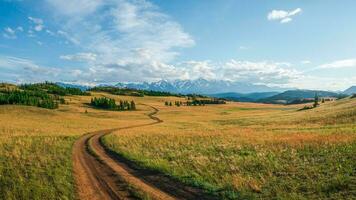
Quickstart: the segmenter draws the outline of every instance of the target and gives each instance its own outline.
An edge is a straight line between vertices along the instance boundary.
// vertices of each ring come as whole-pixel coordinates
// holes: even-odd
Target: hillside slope
[[[267,98],[261,99],[260,98],[259,102],[268,103],[280,103],[285,104],[292,103],[293,101],[305,99],[311,99],[315,97],[316,94],[319,97],[334,97],[336,98],[340,96],[340,94],[333,92],[324,91],[314,90],[289,90],[284,92]]]
[[[228,93],[220,93],[208,95],[209,96],[218,98],[222,98],[233,101],[246,102],[254,102],[260,99],[268,98],[269,97],[279,94],[279,92],[268,92],[250,93],[244,94],[242,93],[238,93],[230,92]]]
[[[351,86],[351,87],[347,89],[342,93],[345,94],[349,95],[356,94],[356,86]]]

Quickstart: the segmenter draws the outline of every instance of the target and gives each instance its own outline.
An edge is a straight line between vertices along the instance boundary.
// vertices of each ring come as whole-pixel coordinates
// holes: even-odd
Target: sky
[[[249,0],[196,0],[192,1],[172,0],[73,0],[69,1],[57,0],[0,0],[0,82],[23,83],[27,82],[54,81],[82,84],[129,82],[187,79],[225,80],[283,87],[292,87],[304,89],[343,90],[356,84],[356,0],[338,0],[275,0],[271,1]]]

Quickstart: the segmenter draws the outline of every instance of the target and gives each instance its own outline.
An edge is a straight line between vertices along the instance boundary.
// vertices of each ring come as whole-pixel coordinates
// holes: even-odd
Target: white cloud
[[[92,78],[97,80],[101,79],[107,81],[112,76],[112,81],[122,81],[127,79],[132,81],[149,80],[153,80],[164,77],[180,76],[181,70],[175,68],[175,66],[168,64],[174,61],[178,54],[178,49],[193,46],[195,42],[190,35],[184,31],[182,27],[170,17],[159,10],[156,6],[145,0],[130,1],[126,0],[110,1],[78,0],[74,0],[70,2],[65,2],[57,0],[47,0],[50,6],[59,6],[56,10],[55,17],[56,21],[61,27],[57,34],[65,38],[82,50],[80,52],[91,52],[96,55],[95,60],[87,60],[89,69],[83,73]],[[63,59],[72,60],[79,59],[76,53],[75,56],[67,55],[62,56]],[[87,10],[82,5],[84,4],[89,6]],[[109,78],[104,78],[104,72]],[[95,71],[95,73],[88,73],[91,71]]]
[[[44,26],[42,25],[36,25],[34,28],[35,30],[39,32],[40,31],[42,31]]]
[[[4,38],[9,39],[15,39],[17,38],[16,34],[16,30],[13,29],[9,27],[7,27],[4,29],[3,36]]]
[[[61,59],[73,61],[86,62],[91,62],[96,60],[96,56],[98,55],[91,53],[78,53],[74,55],[66,55],[60,56]]]
[[[42,19],[38,18],[35,18],[30,16],[30,17],[27,18],[34,24],[34,25],[33,29],[38,32],[42,31],[44,27],[44,23]]]
[[[7,27],[6,29],[5,27],[5,32],[9,33],[10,34],[15,34],[15,30],[14,30],[9,27]]]
[[[60,30],[58,30],[57,33],[58,35],[62,36],[72,43],[78,45],[79,45],[80,42],[74,37],[67,33],[67,32]]]
[[[62,74],[60,69],[56,68],[46,67],[41,66],[36,64],[32,61],[27,59],[15,57],[7,56],[0,56],[0,65],[1,67],[0,80],[12,82],[15,80],[17,82],[36,82],[48,80],[55,80],[58,76]]]
[[[309,75],[304,75],[296,79],[290,80],[292,81],[285,86],[290,87],[294,87],[302,89],[313,89],[324,90],[335,91],[342,90],[342,91],[350,87],[351,86],[356,84],[356,76],[351,77],[347,78],[325,77],[313,76]]]
[[[265,84],[286,84],[291,80],[301,76],[301,73],[291,68],[289,63],[269,62],[267,61],[261,62],[241,61],[233,59],[225,63],[222,67],[218,68],[218,72],[221,71],[221,75],[220,79],[227,79],[232,81],[236,81]]]
[[[290,17],[286,18],[285,18],[280,21],[280,23],[284,24],[282,23],[288,23],[292,21],[292,18],[288,18]]]
[[[191,61],[180,63],[175,67],[180,69],[187,79],[196,79],[201,78],[213,80],[222,80],[244,82],[259,84],[275,85],[282,84],[288,84],[292,80],[296,79],[302,76],[301,72],[296,71],[295,69],[291,68],[290,63],[276,62],[262,61],[264,62],[255,62],[243,60],[236,60],[232,59],[232,60],[225,62],[221,63],[217,63],[209,61]]]
[[[46,0],[47,3],[60,14],[70,16],[76,15],[77,16],[84,16],[96,11],[98,7],[103,6],[104,2],[103,0],[73,0],[69,1],[57,0]]]
[[[298,8],[290,12],[288,16],[292,16],[298,14],[302,12],[302,9],[300,8]]]
[[[291,11],[281,10],[273,10],[267,14],[267,19],[271,21],[275,20],[280,22],[281,23],[288,23],[292,21],[292,17],[301,13],[302,11],[301,7]]]
[[[39,18],[35,18],[30,16],[31,17],[28,17],[29,20],[36,24],[43,24],[43,20]]]
[[[304,60],[300,62],[300,63],[304,65],[313,63],[309,60]]]
[[[48,29],[46,29],[46,33],[47,33],[52,36],[55,36],[55,33]]]
[[[346,60],[342,60],[332,61],[334,62],[324,64],[317,67],[317,69],[323,69],[340,68],[356,68],[356,59],[344,59]]]
[[[184,62],[180,64],[179,65],[183,67],[185,71],[185,78],[190,79],[196,79],[201,78],[210,80],[211,79],[216,79],[217,77],[216,70],[215,72],[214,65],[209,61],[187,61],[189,62]]]
[[[28,37],[35,37],[34,31],[32,30],[28,30]]]
[[[15,29],[18,31],[23,32],[24,31],[23,27],[19,26]]]
[[[239,46],[239,50],[248,50],[249,48],[250,47],[244,46]]]

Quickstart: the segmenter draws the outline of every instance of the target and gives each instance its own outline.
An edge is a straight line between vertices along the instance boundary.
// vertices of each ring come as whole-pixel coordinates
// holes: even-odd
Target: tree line
[[[186,106],[205,106],[207,104],[226,104],[226,101],[219,99],[214,98],[212,99],[204,99],[188,98],[188,101],[184,102],[180,101],[176,101],[175,100],[174,105],[178,107],[181,106],[185,105]],[[165,105],[168,106],[173,106],[173,103],[169,101],[165,101]]]
[[[95,97],[91,99],[91,101],[90,105],[96,108],[104,109],[109,110],[119,111],[132,110],[136,110],[136,105],[134,101],[128,102],[130,101],[124,101],[120,100],[119,103],[120,104],[116,104],[115,100],[110,98],[104,97],[98,97],[100,98]]]
[[[83,95],[87,96],[91,93],[84,92],[77,88],[69,88],[62,87],[54,83],[48,82],[43,83],[27,84],[23,84],[19,86],[7,84],[4,83],[0,85],[0,105],[11,104],[20,105],[35,106],[50,109],[54,109],[58,108],[59,104],[65,104],[65,99],[61,96],[72,95]]]
[[[83,91],[78,88],[62,87],[54,83],[49,82],[45,82],[43,83],[27,84],[23,84],[19,86],[20,89],[25,90],[30,90],[35,91],[42,90],[48,93],[48,94],[61,95],[59,96],[75,95],[86,96],[90,96],[90,93]]]
[[[5,91],[0,91],[0,105],[11,104],[20,105],[35,106],[50,109],[54,109],[58,108],[58,104],[65,101],[60,99],[62,98],[49,95],[47,93],[40,91],[31,91],[23,90],[25,91],[17,90],[3,90]]]

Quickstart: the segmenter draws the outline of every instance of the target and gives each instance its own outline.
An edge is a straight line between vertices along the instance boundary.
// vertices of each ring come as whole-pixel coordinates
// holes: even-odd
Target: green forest
[[[83,91],[77,88],[63,87],[60,86],[54,83],[48,82],[43,82],[45,83],[26,84],[20,85],[20,87],[18,88],[25,90],[41,90],[45,91],[50,94],[53,94],[62,96],[73,95],[90,96],[90,93]]]
[[[52,96],[42,91],[14,90],[3,90],[5,91],[0,91],[0,105],[9,104],[26,105],[31,106],[35,106],[50,109],[54,109],[58,108],[58,103],[60,102],[64,102],[64,100],[58,97]]]
[[[136,105],[134,101],[129,102],[120,100],[119,103],[120,104],[116,104],[115,100],[110,98],[105,97],[101,97],[99,98],[95,97],[91,99],[91,101],[90,105],[96,108],[104,109],[108,110],[119,111],[132,110],[136,110]]]
[[[0,84],[0,105],[10,104],[21,105],[33,106],[45,108],[50,109],[57,109],[59,104],[63,104],[66,102],[62,96],[73,95],[83,95],[87,96],[91,93],[81,91],[80,89],[74,88],[66,88],[59,86],[54,83],[44,82],[45,83],[25,84],[19,86],[8,84]]]
[[[210,99],[201,99],[199,100],[194,98],[192,99],[188,97],[188,101],[184,102],[180,101],[175,101],[174,104],[172,102],[166,101],[165,104],[167,106],[172,106],[174,105],[178,107],[181,106],[185,105],[186,106],[205,106],[207,104],[226,104],[226,101],[219,99],[214,99],[216,98]]]

